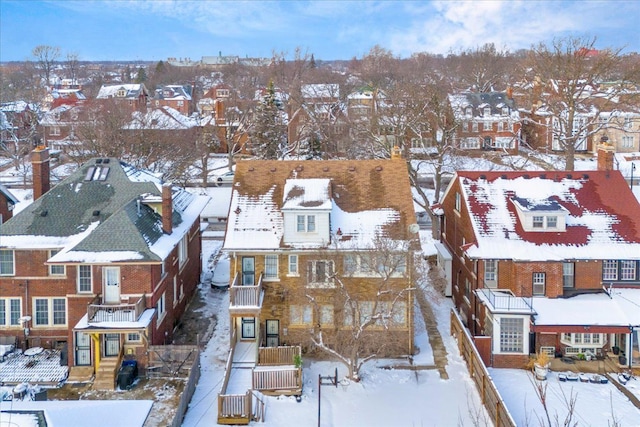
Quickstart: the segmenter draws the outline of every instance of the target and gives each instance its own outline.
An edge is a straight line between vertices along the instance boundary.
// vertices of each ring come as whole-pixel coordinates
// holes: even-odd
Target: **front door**
[[[255,339],[255,318],[251,317],[249,318],[242,318],[242,327],[241,338],[244,339]]]
[[[255,261],[254,257],[242,257],[242,286],[255,286]]]
[[[266,347],[275,347],[279,346],[279,320],[275,319],[266,320]]]
[[[119,355],[120,351],[120,334],[104,334],[104,357],[114,357]]]
[[[119,281],[120,271],[119,267],[103,267],[103,288],[104,302],[107,304],[116,304],[120,303],[120,285]]]
[[[89,334],[81,332],[75,332],[75,366],[91,366],[91,340]]]

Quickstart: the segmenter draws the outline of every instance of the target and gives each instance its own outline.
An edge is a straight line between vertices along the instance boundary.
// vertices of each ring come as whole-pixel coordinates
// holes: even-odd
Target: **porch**
[[[218,424],[247,424],[251,421],[263,421],[265,406],[263,395],[300,395],[302,391],[302,371],[301,366],[294,366],[293,361],[301,356],[301,347],[258,347],[256,341],[249,342],[241,341],[232,346],[227,362],[223,384],[218,399]],[[232,340],[235,344],[235,335]]]
[[[229,314],[233,316],[235,315],[258,316],[261,310],[264,296],[263,286],[262,285],[263,275],[260,274],[257,285],[251,286],[240,284],[240,276],[237,272],[229,288],[230,296]]]
[[[145,310],[146,304],[144,295],[135,301],[127,301],[116,304],[108,304],[104,302],[101,294],[98,294],[88,306],[87,311],[87,315],[89,323],[114,322],[133,322],[137,321]]]

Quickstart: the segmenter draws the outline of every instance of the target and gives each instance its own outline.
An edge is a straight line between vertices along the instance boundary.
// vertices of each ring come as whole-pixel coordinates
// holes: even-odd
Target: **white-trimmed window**
[[[503,132],[504,130],[504,122],[500,121],[498,123],[498,132]]]
[[[50,135],[53,136],[60,136],[61,133],[60,128],[59,126],[51,126],[50,131]]]
[[[298,267],[298,255],[289,255],[288,258],[288,271],[289,275],[297,275],[299,274]]]
[[[78,274],[77,285],[79,293],[86,293],[92,291],[92,267],[89,265],[78,265]]]
[[[298,325],[311,325],[313,317],[312,308],[310,305],[290,305],[290,315],[289,322],[291,326]]]
[[[395,302],[392,312],[392,322],[395,326],[402,327],[406,326],[407,311],[406,307],[406,303],[402,301]]]
[[[532,219],[532,224],[533,228],[543,228],[544,224],[544,216],[533,216]]]
[[[158,318],[158,320],[157,324],[159,325],[162,321],[164,318],[166,314],[166,297],[165,293],[163,293],[158,300],[156,306]]]
[[[20,324],[21,310],[21,298],[0,298],[0,326],[17,326]]]
[[[49,268],[49,275],[56,276],[64,276],[66,273],[65,266],[63,265],[50,265]],[[49,258],[53,257],[55,255],[60,251],[58,250],[50,250],[49,253]]]
[[[180,100],[178,102],[177,100],[177,104],[178,106],[182,106],[184,105],[184,101]]]
[[[630,260],[621,260],[620,263],[620,276],[621,280],[636,280],[636,261]]]
[[[34,298],[34,309],[33,317],[34,321],[33,326],[62,326],[67,324],[66,298]]]
[[[632,118],[630,117],[625,117],[624,119],[624,123],[623,125],[624,129],[631,129],[632,127]]]
[[[500,320],[500,353],[522,353],[524,349],[524,325],[523,318],[502,317]]]
[[[575,268],[574,263],[570,262],[567,262],[563,263],[563,287],[566,288],[573,288],[574,286],[574,270]]]
[[[497,260],[484,260],[484,278],[485,286],[492,288],[495,288],[497,285],[497,266],[498,268]]]
[[[334,305],[320,305],[319,310],[319,321],[320,325],[325,326],[332,326],[334,323]]]
[[[533,295],[545,295],[546,275],[544,272],[534,272],[533,275]]]
[[[178,291],[178,287],[177,285],[178,283],[177,278],[177,274],[173,279],[173,306],[175,307],[179,301]]]
[[[273,280],[278,279],[278,255],[265,255],[265,265],[264,280]]]
[[[138,343],[142,341],[142,339],[140,333],[130,332],[126,334],[126,338],[125,341],[129,343]]]
[[[462,126],[463,133],[464,132],[468,132],[469,130],[469,122],[465,121],[463,121]]]
[[[486,131],[492,131],[493,129],[493,123],[491,122],[483,122],[483,130]]]
[[[185,235],[180,241],[178,247],[179,266],[182,267],[186,262],[188,258],[188,248],[187,235]]]
[[[633,136],[625,135],[627,136],[622,136],[622,147],[625,148],[633,148],[634,146],[634,140]]]
[[[478,122],[474,122],[476,121],[472,122],[472,132],[478,132]]]
[[[304,232],[311,233],[316,231],[316,219],[315,215],[297,215],[297,232]]]
[[[15,274],[14,251],[12,250],[4,249],[0,251],[0,276],[12,276]]]
[[[313,261],[308,261],[307,266],[307,278],[308,286],[333,286],[334,265],[333,261],[323,260],[315,260]]]
[[[546,219],[547,224],[547,228],[557,228],[557,216],[547,216]]]
[[[615,260],[603,260],[603,280],[618,280],[618,262]]]

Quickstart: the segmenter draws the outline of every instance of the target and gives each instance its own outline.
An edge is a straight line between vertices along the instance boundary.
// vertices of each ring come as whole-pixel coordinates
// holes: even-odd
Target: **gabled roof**
[[[284,230],[284,218],[283,209],[306,211],[313,209],[330,211],[330,235],[342,244],[362,249],[371,248],[372,239],[379,234],[397,240],[407,240],[413,237],[406,228],[416,221],[406,164],[404,160],[342,160],[310,161],[238,161],[236,167],[224,247],[228,250],[273,250],[290,247],[283,242]]]
[[[185,100],[189,101],[192,99],[191,92],[191,87],[187,85],[184,86],[180,85],[168,85],[157,88],[153,99],[176,100]]]
[[[132,121],[123,127],[125,129],[144,129],[167,130],[181,130],[194,128],[200,124],[197,119],[190,117],[184,115],[177,110],[168,106],[163,107],[148,110],[144,113],[140,112],[134,112]]]
[[[208,197],[194,195],[181,188],[173,187],[173,232],[169,235],[162,233],[162,217],[150,205],[141,202],[143,198],[161,198],[162,181],[156,176],[121,162],[114,158],[99,158],[85,163],[78,170],[4,224],[0,231],[0,246],[5,248],[24,249],[57,249],[61,251],[48,261],[53,262],[74,262],[159,261],[165,258],[194,222],[208,201]]]
[[[118,84],[114,85],[103,85],[100,89],[96,99],[104,99],[116,97],[120,90],[124,90],[125,94],[124,98],[131,99],[135,99],[142,95],[148,95],[148,92],[144,84]]]
[[[640,206],[619,171],[557,172],[494,172],[460,171],[450,185],[444,197],[448,197],[454,182],[459,183],[464,202],[468,210],[476,240],[466,251],[471,258],[529,260],[600,259],[640,259]],[[535,210],[540,206],[561,213],[566,212],[566,231],[525,231],[519,220],[514,203],[524,200]]]
[[[491,108],[491,115],[502,115],[502,108],[508,108],[511,115],[518,116],[513,99],[509,99],[506,92],[462,92],[464,93],[452,94],[449,95],[449,100],[456,116],[461,117],[465,117],[465,109],[470,106],[473,110],[473,117],[483,116],[483,109],[487,107]]]

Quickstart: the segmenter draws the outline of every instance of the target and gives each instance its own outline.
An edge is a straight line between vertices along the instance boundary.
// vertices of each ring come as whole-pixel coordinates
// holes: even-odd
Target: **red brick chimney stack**
[[[609,142],[607,137],[602,137],[597,149],[597,169],[603,171],[612,171],[614,168],[615,147]]]
[[[164,183],[162,189],[162,226],[164,233],[168,234],[172,234],[172,213],[173,209],[172,200],[172,185],[169,183]]]
[[[50,162],[49,151],[47,147],[42,145],[35,148],[31,153],[31,159],[33,175],[33,200],[36,200],[50,190]]]

